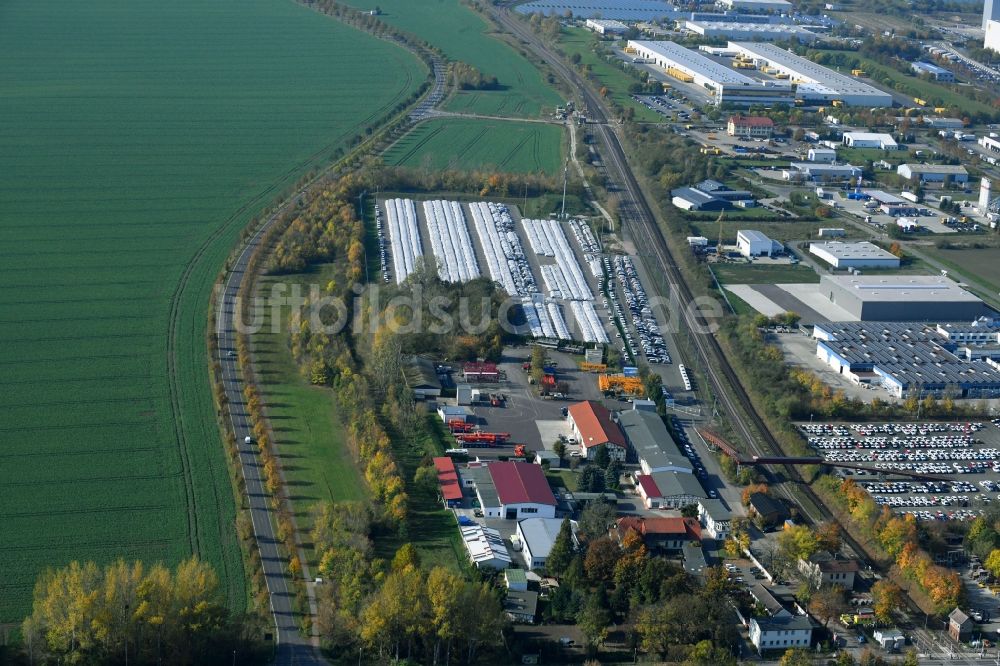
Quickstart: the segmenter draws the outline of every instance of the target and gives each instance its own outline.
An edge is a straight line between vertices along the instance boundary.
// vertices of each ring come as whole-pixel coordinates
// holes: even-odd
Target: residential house
[[[728,538],[731,530],[731,522],[732,514],[720,499],[702,499],[698,501],[699,513],[699,518],[705,534],[719,541],[723,541]]]
[[[788,518],[788,512],[780,502],[763,493],[758,492],[750,494],[748,510],[751,516],[760,516],[764,524],[770,526],[776,525]]]
[[[681,551],[686,544],[701,541],[702,533],[701,526],[696,519],[684,517],[651,517],[625,516],[618,519],[616,526],[617,537],[620,541],[631,529],[642,537],[645,544],[649,550]]]
[[[859,569],[858,561],[825,551],[820,551],[805,559],[799,559],[798,564],[798,569],[810,582],[816,590],[825,585],[837,585],[849,591],[853,589],[856,574]]]
[[[534,624],[537,615],[538,597],[538,593],[533,591],[519,591],[508,589],[503,604],[504,610],[512,622],[530,624]]]
[[[974,624],[971,618],[957,607],[948,615],[948,633],[954,640],[960,642],[966,640],[973,630]]]
[[[760,654],[774,650],[784,650],[794,647],[808,649],[811,642],[813,626],[811,620],[806,616],[789,614],[769,617],[751,618],[749,626],[749,635],[751,642]]]

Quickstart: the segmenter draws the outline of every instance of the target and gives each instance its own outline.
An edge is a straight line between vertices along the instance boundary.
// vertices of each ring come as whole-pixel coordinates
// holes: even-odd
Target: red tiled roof
[[[488,464],[488,468],[501,503],[505,505],[527,503],[531,503],[555,506],[556,501],[542,470],[540,466],[522,462],[496,462]]]
[[[446,500],[461,500],[463,495],[458,476],[453,460],[449,457],[435,457],[433,461],[438,474],[438,480],[442,496]]]
[[[629,529],[633,529],[645,536],[650,535],[667,535],[680,536],[685,535],[692,539],[701,540],[701,527],[697,519],[681,517],[646,517],[629,516],[618,519],[619,530],[623,532]]]
[[[591,401],[585,401],[570,406],[568,412],[580,433],[583,445],[588,448],[604,444],[610,444],[624,448],[626,445],[624,436],[618,426],[612,421],[610,411],[601,404]]]
[[[772,119],[766,117],[750,116],[732,116],[729,120],[738,126],[765,127],[773,127],[774,124]]]
[[[637,481],[641,487],[646,497],[657,498],[661,497],[662,495],[658,487],[653,479],[650,475],[637,475]]]

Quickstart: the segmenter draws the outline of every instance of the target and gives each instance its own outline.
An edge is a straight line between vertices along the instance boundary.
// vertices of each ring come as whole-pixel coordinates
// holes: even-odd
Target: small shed
[[[506,586],[508,590],[521,591],[527,591],[528,585],[527,575],[524,569],[509,568],[504,570]]]

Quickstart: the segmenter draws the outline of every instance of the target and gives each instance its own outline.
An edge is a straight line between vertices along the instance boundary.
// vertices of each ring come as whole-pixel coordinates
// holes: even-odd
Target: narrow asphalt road
[[[256,445],[244,443],[244,438],[252,433],[243,393],[244,385],[235,354],[237,332],[235,314],[238,292],[246,274],[246,268],[251,256],[259,246],[263,234],[277,218],[276,212],[248,241],[226,278],[218,303],[217,324],[218,347],[228,411],[232,429],[236,436],[255,538],[258,546],[265,580],[269,594],[277,647],[276,662],[279,666],[326,664],[309,638],[300,635],[293,607],[294,594],[287,576],[272,522],[268,494],[264,487],[261,462]]]

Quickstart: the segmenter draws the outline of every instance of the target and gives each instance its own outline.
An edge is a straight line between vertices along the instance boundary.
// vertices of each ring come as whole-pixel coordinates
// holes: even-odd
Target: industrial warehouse
[[[819,288],[822,296],[860,321],[972,321],[990,313],[983,301],[946,277],[913,275],[883,276],[823,275]]]
[[[796,97],[807,102],[839,102],[849,106],[884,107],[892,107],[892,96],[852,77],[841,74],[773,44],[754,42],[730,42],[729,47],[750,58],[757,64],[787,76],[796,84]]]
[[[628,47],[645,60],[651,61],[682,82],[693,83],[710,91],[715,104],[749,105],[790,104],[794,103],[794,94],[791,84],[786,81],[761,81],[742,74],[708,57],[670,41],[641,41],[629,40]]]
[[[715,104],[751,105],[756,104],[792,104],[799,100],[803,103],[824,104],[834,102],[848,106],[891,107],[892,96],[850,76],[843,75],[772,44],[754,41],[730,41],[724,52],[736,55],[735,67],[745,71],[759,70],[764,74],[775,78],[752,77],[709,57],[670,41],[651,41],[629,40],[628,49],[644,60],[654,63],[678,80],[709,89]],[[797,39],[810,42],[811,32],[797,26],[748,23],[692,21],[686,22],[688,29],[707,37],[740,37],[739,31],[743,31],[748,39]]]
[[[834,268],[898,268],[901,260],[896,256],[870,242],[864,241],[862,242],[815,242],[810,244],[809,252],[822,259]]]
[[[781,41],[796,40],[803,43],[813,43],[816,39],[816,34],[802,27],[795,25],[738,22],[727,21],[688,20],[684,24],[685,29],[706,38],[711,39],[752,40],[756,39]]]
[[[813,336],[817,341],[816,355],[820,360],[856,383],[883,387],[892,397],[901,398],[911,394],[941,397],[948,395],[966,398],[991,398],[1000,395],[1000,371],[993,362],[970,362],[959,357],[954,351],[961,351],[960,345],[948,341],[934,327],[911,323],[876,322],[862,323],[843,323],[821,322],[814,325]],[[983,352],[1000,355],[1000,349],[993,343]]]

